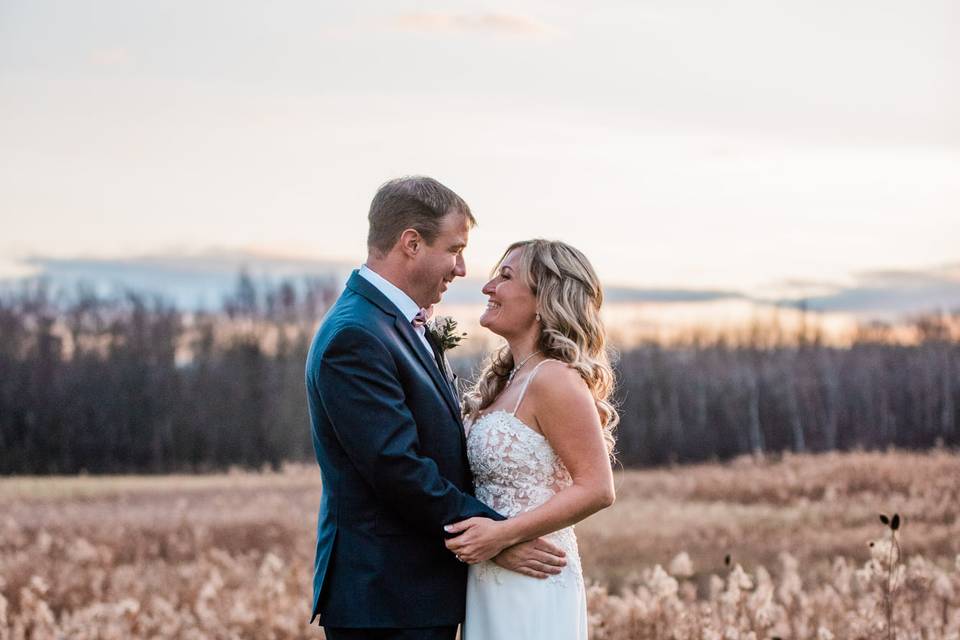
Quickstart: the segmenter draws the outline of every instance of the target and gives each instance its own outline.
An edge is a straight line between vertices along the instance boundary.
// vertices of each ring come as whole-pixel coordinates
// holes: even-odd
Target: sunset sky
[[[4,0],[0,13],[0,278],[46,272],[86,263],[122,274],[131,262],[169,265],[218,260],[358,263],[364,256],[367,205],[379,183],[400,174],[430,174],[465,196],[479,220],[466,257],[473,276],[485,272],[510,240],[535,236],[563,239],[583,249],[608,284],[645,289],[739,292],[752,297],[857,295],[867,290],[897,296],[913,293],[929,304],[960,304],[960,5],[954,0],[739,1],[495,2],[266,2],[143,0],[71,2]]]

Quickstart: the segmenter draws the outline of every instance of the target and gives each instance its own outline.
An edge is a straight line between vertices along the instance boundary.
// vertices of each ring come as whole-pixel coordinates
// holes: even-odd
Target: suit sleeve
[[[392,357],[377,337],[360,327],[345,327],[332,337],[314,374],[323,407],[348,458],[386,504],[396,507],[412,525],[432,533],[442,533],[443,525],[478,515],[500,520],[505,519],[470,495],[461,491],[441,475],[435,461],[419,454],[418,432],[405,398]]]

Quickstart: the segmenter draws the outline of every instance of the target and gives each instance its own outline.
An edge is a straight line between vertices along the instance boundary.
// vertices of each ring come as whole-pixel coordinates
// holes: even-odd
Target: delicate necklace
[[[514,377],[519,370],[534,356],[541,352],[538,350],[532,353],[522,360],[519,365],[516,365],[511,371],[507,379],[504,389],[510,386]]]

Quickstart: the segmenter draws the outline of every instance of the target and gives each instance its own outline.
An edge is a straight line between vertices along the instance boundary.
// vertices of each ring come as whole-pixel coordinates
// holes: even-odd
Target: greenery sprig
[[[457,331],[457,322],[452,318],[448,316],[438,316],[427,323],[427,328],[441,352],[445,352],[458,346],[467,333]]]

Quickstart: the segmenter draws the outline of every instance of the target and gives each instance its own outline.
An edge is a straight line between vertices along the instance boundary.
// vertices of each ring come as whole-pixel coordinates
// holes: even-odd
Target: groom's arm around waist
[[[405,399],[393,358],[379,338],[362,327],[347,326],[339,329],[328,342],[311,374],[335,436],[351,462],[365,481],[371,485],[379,498],[399,513],[410,524],[430,533],[441,534],[443,525],[474,516],[504,519],[442,476],[434,460],[421,455],[416,424]]]

